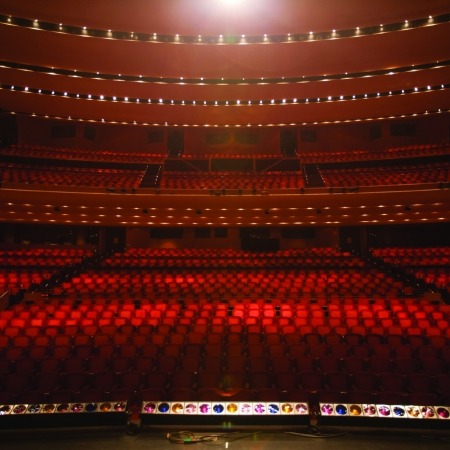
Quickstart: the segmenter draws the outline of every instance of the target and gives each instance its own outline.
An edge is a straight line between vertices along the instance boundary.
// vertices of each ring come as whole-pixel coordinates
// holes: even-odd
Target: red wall
[[[239,154],[252,155],[265,154],[276,155],[280,154],[280,128],[269,128],[259,129],[243,127],[229,129],[225,128],[213,129],[206,128],[200,129],[185,129],[184,136],[185,153],[192,154],[218,154],[226,156]],[[237,133],[248,133],[250,137],[255,135],[255,141],[251,143],[241,143],[237,137]],[[210,143],[215,133],[226,137],[225,143],[216,144]]]
[[[375,150],[386,148],[426,143],[449,143],[450,119],[448,114],[417,118],[387,121],[373,121],[361,123],[320,125],[296,128],[297,136],[297,148],[299,152],[320,151],[332,151],[364,149]],[[17,116],[18,143],[71,148],[82,148],[96,150],[109,150],[167,154],[167,138],[169,127],[159,128],[127,125],[99,124],[80,122],[71,122],[21,116]],[[219,154],[224,156],[239,154],[251,155],[266,154],[280,154],[280,136],[282,128],[276,127],[254,128],[249,127],[229,128],[183,128],[184,142],[184,152],[188,154]],[[411,136],[390,136],[390,124],[402,123],[415,124],[415,134]],[[72,124],[76,127],[76,135],[72,138],[52,138],[52,126]],[[315,132],[316,142],[304,142],[301,138],[302,130]],[[371,140],[370,129],[377,126],[381,128],[381,137]],[[95,135],[92,140],[84,138],[85,127],[95,128]],[[237,140],[237,132],[255,138],[246,143]],[[149,134],[153,132],[160,132],[161,138],[160,142],[150,142]],[[219,143],[214,143],[214,132],[226,137]]]
[[[20,116],[18,119],[18,143],[25,144],[36,144],[44,146],[98,150],[110,150],[124,152],[144,152],[158,154],[167,154],[167,134],[164,129],[163,136],[163,141],[155,143],[149,142],[149,132],[156,131],[156,128],[147,127],[114,125],[115,124],[100,125],[96,124],[51,120]],[[72,123],[76,128],[76,135],[72,138],[56,138],[52,136],[52,127],[67,125]],[[94,128],[95,134],[93,140],[84,138],[85,127]]]
[[[150,228],[138,227],[133,228],[127,228],[126,239],[126,247],[162,248],[224,248],[241,249],[241,241],[238,228],[227,228],[227,238],[196,238],[194,228],[184,227],[182,239],[155,239],[150,237]],[[270,237],[279,239],[280,243],[280,249],[320,247],[333,247],[337,248],[339,245],[339,229],[336,227],[317,227],[315,231],[315,237],[308,239],[285,239],[281,238],[281,228],[273,228],[270,232]]]

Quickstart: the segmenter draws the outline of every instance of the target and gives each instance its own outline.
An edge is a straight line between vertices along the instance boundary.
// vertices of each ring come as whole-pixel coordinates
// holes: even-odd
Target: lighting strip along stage
[[[426,428],[443,428],[448,429],[450,424],[450,406],[407,405],[369,404],[322,403],[319,406],[320,421],[322,424],[337,425],[364,425],[368,424],[372,425],[402,427],[409,427],[422,426]],[[361,422],[356,419],[361,417]]]
[[[42,427],[52,427],[65,426],[69,427],[82,426],[121,425],[126,425],[128,417],[127,401],[106,401],[104,402],[77,403],[53,403],[0,405],[0,429],[20,427],[29,427],[33,426]]]
[[[207,425],[278,425],[309,425],[316,412],[307,402],[282,402],[172,401],[143,401],[140,411],[140,420],[143,425],[169,425],[184,424]],[[8,404],[0,405],[0,429],[29,427],[88,426],[117,425],[126,426],[130,412],[125,401],[74,403]],[[448,429],[450,422],[450,406],[368,404],[320,403],[317,415],[320,425],[343,425],[360,426],[441,428]]]
[[[236,402],[208,401],[198,402],[192,401],[182,402],[172,401],[168,402],[156,401],[144,401],[141,410],[141,419],[143,424],[173,424],[177,423],[184,424],[215,425],[227,422],[235,424],[266,424],[270,425],[289,424],[309,424],[310,409],[307,402]]]
[[[228,423],[235,425],[259,424],[274,425],[309,425],[313,412],[311,406],[306,402],[223,402],[219,401],[211,402],[144,401],[141,410],[141,419],[143,424],[161,425],[184,424],[214,425]],[[326,425],[353,425],[408,427],[419,426],[418,422],[425,428],[448,428],[450,421],[450,406],[402,405],[370,404],[341,404],[319,403],[319,423]]]

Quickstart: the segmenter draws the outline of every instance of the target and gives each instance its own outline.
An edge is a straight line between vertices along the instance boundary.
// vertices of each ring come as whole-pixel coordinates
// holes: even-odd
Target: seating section
[[[387,160],[426,157],[440,155],[445,155],[449,153],[449,144],[421,144],[419,145],[412,145],[401,147],[388,148],[383,150],[346,150],[330,152],[331,151],[319,151],[309,152],[299,151],[298,154],[303,164],[313,164],[335,162],[368,161]]]
[[[73,266],[81,263],[84,259],[93,255],[93,249],[47,247],[49,248],[22,248],[19,250],[15,248],[7,249],[0,249],[0,292],[8,290],[14,295],[22,291],[25,292],[39,285],[58,273],[61,268]]]
[[[243,189],[247,190],[252,189],[292,189],[304,187],[303,176],[301,172],[264,172],[260,173],[246,172],[165,172],[161,181],[161,188],[170,189],[212,189],[216,190],[227,189]]]
[[[0,175],[3,181],[7,183],[18,183],[31,185],[36,184],[40,185],[61,186],[78,186],[124,188],[134,189],[138,188],[146,170],[127,170],[104,168],[92,168],[70,167],[53,167],[45,166],[4,163],[0,163]]]
[[[1,256],[23,262],[54,258],[67,267],[88,257],[91,269],[75,273],[62,283],[60,291],[34,302],[21,302],[0,311],[0,403],[22,403],[124,400],[138,404],[144,400],[293,400],[322,401],[450,404],[449,375],[450,305],[420,296],[402,296],[404,286],[352,255],[329,248],[305,249],[256,254],[233,250],[181,249],[130,249],[98,261],[96,269],[91,249],[52,249],[5,250]],[[253,255],[255,266],[249,265]]]
[[[445,290],[450,296],[450,247],[432,247],[426,248],[414,247],[408,248],[388,247],[390,248],[372,249],[371,253],[373,257],[378,259],[386,264],[400,268],[420,281],[439,290]]]
[[[61,303],[55,300],[44,305],[28,306],[20,305],[0,313],[3,333],[0,344],[1,390],[13,395],[17,401],[26,401],[31,395],[50,400],[64,396],[74,400],[90,397],[111,399],[118,395],[134,401],[142,400],[148,388],[158,389],[162,399],[195,399],[207,395],[207,388],[218,396],[244,392],[247,400],[256,398],[267,389],[280,400],[303,391],[304,398],[326,398],[337,393],[343,400],[347,394],[363,391],[375,396],[395,392],[408,402],[409,395],[420,392],[445,402],[449,401],[448,381],[449,307],[433,305],[423,308],[414,303],[400,304],[388,309],[387,305],[366,303],[366,310],[355,304],[342,304],[325,311],[354,311],[353,316],[362,318],[369,312],[380,320],[388,312],[395,325],[378,334],[367,328],[348,327],[347,332],[316,324],[315,319],[325,315],[320,305],[253,302],[233,304],[157,303],[130,301],[102,301],[98,299]],[[447,327],[438,334],[431,334],[425,329],[416,334],[413,330],[420,320],[414,315],[422,309],[433,327],[433,314],[439,313],[446,317]],[[405,328],[406,315],[412,321],[411,326]]]
[[[334,152],[319,151],[299,154],[294,161],[279,154],[241,155],[205,155],[185,154],[177,158],[159,154],[149,154],[140,152],[96,151],[85,149],[56,148],[37,145],[18,144],[0,149],[0,175],[3,183],[18,183],[34,185],[81,186],[121,189],[132,189],[147,187],[170,190],[221,191],[225,190],[250,191],[267,191],[316,187],[334,187],[349,188],[365,186],[400,185],[427,183],[437,183],[447,185],[450,179],[449,173],[450,163],[445,159],[450,151],[449,144],[433,144],[384,149],[379,151],[353,150]],[[308,167],[313,168],[319,178],[316,184],[307,179]],[[242,165],[240,161],[232,161],[243,158],[247,160],[247,165]],[[146,167],[155,166],[147,175]],[[163,166],[170,170],[160,170]]]
[[[77,149],[67,148],[62,148],[38,145],[19,144],[15,144],[1,149],[1,154],[15,156],[64,160],[99,161],[134,163],[161,163],[164,157],[162,154],[152,154],[141,152],[125,152],[105,150]]]
[[[404,289],[405,285],[391,277],[375,270],[363,275],[360,271],[332,270],[328,273],[295,271],[286,271],[275,274],[266,270],[219,270],[206,273],[196,273],[192,270],[181,269],[175,276],[170,268],[154,273],[144,269],[129,270],[125,269],[119,270],[106,270],[86,271],[63,283],[62,287],[66,295],[73,297],[100,295],[107,297],[125,296],[158,299],[183,298],[230,299],[250,296],[288,298],[299,296],[325,299],[331,297],[367,297],[366,292],[379,297],[396,298]]]
[[[446,162],[408,165],[391,165],[383,167],[364,167],[340,169],[320,169],[323,180],[326,186],[331,187],[374,186],[379,185],[394,185],[409,184],[432,183],[447,183],[450,178],[450,163]]]
[[[193,159],[197,160],[198,159],[223,159],[224,157],[227,159],[247,159],[251,158],[260,159],[278,159],[282,156],[281,153],[253,153],[255,152],[247,153],[243,152],[226,154],[222,153],[203,153],[191,152],[193,153],[184,152],[180,158],[189,160]]]
[[[167,156],[159,153],[153,154],[131,151],[127,152],[123,151],[99,150],[93,151],[89,149],[62,148],[29,144],[15,144],[1,149],[1,153],[6,155],[55,159],[126,162],[141,163],[161,163]],[[386,160],[416,158],[443,155],[448,155],[450,146],[446,144],[421,144],[401,147],[396,147],[373,151],[369,150],[315,151],[298,151],[298,155],[304,164],[309,164],[335,162],[366,161]],[[231,153],[226,155],[226,159],[245,159],[250,158],[263,159],[280,158],[280,153],[247,154],[241,153]],[[224,158],[224,154],[211,154],[183,153],[182,159],[201,159]]]

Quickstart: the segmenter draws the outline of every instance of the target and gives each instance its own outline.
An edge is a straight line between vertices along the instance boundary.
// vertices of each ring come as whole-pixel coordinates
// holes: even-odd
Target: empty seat
[[[357,372],[353,373],[352,378],[353,389],[367,392],[376,391],[378,388],[378,379],[377,375],[373,374],[374,373],[363,371],[365,372]]]
[[[382,391],[377,393],[376,398],[377,403],[381,404],[396,405],[403,405],[408,404],[408,397],[406,393],[401,391]]]
[[[421,392],[426,393],[434,391],[434,378],[430,375],[423,373],[413,373],[407,375],[406,385],[409,392]]]
[[[249,388],[257,390],[271,388],[272,386],[272,374],[268,371],[260,370],[262,371],[256,370],[258,371],[250,371],[248,377]]]
[[[62,361],[62,370],[65,372],[69,372],[73,373],[78,372],[82,372],[86,367],[86,359],[82,357],[76,356],[70,356]]]
[[[168,390],[167,395],[167,399],[171,401],[193,401],[197,399],[197,396],[195,390],[190,388],[177,387],[173,387]]]
[[[221,374],[221,385],[222,389],[242,389],[246,388],[247,382],[247,376],[245,370],[234,370],[230,371],[226,371]]]
[[[127,389],[131,391],[137,391],[142,387],[144,378],[142,372],[134,370],[130,371],[126,371],[118,374],[114,381],[117,385],[117,387],[113,384],[111,388],[107,391],[111,391],[114,389]]]
[[[64,384],[65,388],[73,392],[79,392],[88,388],[89,386],[90,379],[89,375],[85,372],[73,372],[64,374]]]
[[[221,383],[220,371],[210,370],[203,370],[197,374],[197,389],[210,388],[214,388],[216,389],[220,387]]]
[[[132,370],[133,364],[133,359],[126,356],[115,356],[110,359],[110,364],[106,366],[104,370],[110,369],[111,370],[118,373],[123,373]]]
[[[341,365],[341,359],[333,356],[323,356],[319,358],[317,358],[317,367],[324,373],[337,371],[340,369]]]
[[[406,392],[406,388],[405,377],[403,374],[397,373],[387,372],[383,372],[378,374],[379,389],[386,391]]]
[[[273,378],[273,382],[275,387],[284,391],[285,390],[297,389],[299,386],[299,382],[298,373],[291,371],[286,372],[278,372],[274,374]]]
[[[142,355],[133,359],[133,367],[134,369],[139,371],[142,373],[146,373],[150,372],[154,369],[155,365],[155,361],[153,357],[147,356],[142,356]]]
[[[19,394],[20,393],[31,389],[32,385],[32,378],[30,374],[26,373],[8,373],[3,378],[3,389],[8,392],[15,394]]]
[[[390,358],[374,356],[367,360],[367,365],[369,369],[375,373],[387,372],[391,371],[393,367],[393,363],[391,359]]]
[[[314,371],[303,371],[299,373],[299,379],[300,385],[304,390],[311,391],[317,391],[325,387],[325,376],[322,372]]]
[[[351,389],[351,381],[350,376],[345,372],[336,370],[334,371],[330,371],[326,374],[325,383],[327,387],[333,391],[337,391],[342,392],[347,391]]]
[[[196,373],[192,371],[186,370],[179,370],[173,373],[172,373],[170,377],[169,382],[171,388],[188,388],[192,389],[195,387],[196,379]]]
[[[155,371],[154,372],[150,372],[144,375],[142,381],[143,388],[154,388],[165,391],[168,385],[168,381],[167,374],[163,372]]]
[[[63,377],[57,372],[49,372],[45,373],[41,372],[34,375],[34,389],[45,394],[49,394],[53,392],[62,388],[63,382]]]
[[[408,404],[414,405],[429,406],[436,405],[440,403],[440,398],[436,393],[428,392],[412,392],[408,394]]]
[[[254,395],[254,401],[262,401],[267,402],[271,401],[275,402],[279,402],[283,400],[283,391],[279,389],[275,388],[269,388],[271,387],[267,388],[259,388],[255,390]]]
[[[167,395],[166,390],[161,388],[153,387],[151,388],[147,387],[142,389],[137,392],[137,398],[139,402],[150,401],[158,401],[167,400]]]

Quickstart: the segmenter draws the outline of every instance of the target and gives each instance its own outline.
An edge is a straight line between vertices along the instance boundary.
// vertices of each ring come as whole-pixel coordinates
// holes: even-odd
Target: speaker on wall
[[[370,127],[369,135],[370,133],[370,139],[373,140],[378,139],[382,137],[382,129],[380,124],[375,124]]]
[[[184,135],[183,130],[171,130],[168,132],[167,147],[168,155],[174,157],[180,156],[184,150]]]
[[[282,129],[280,136],[280,145],[282,154],[286,156],[295,156],[297,148],[297,129]]]
[[[51,127],[51,136],[55,138],[74,138],[76,135],[76,126],[74,125],[56,125]]]
[[[90,140],[94,140],[95,138],[95,128],[91,126],[86,126],[83,131],[83,135],[84,139]]]

